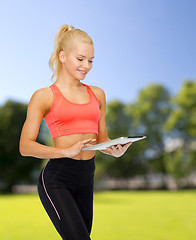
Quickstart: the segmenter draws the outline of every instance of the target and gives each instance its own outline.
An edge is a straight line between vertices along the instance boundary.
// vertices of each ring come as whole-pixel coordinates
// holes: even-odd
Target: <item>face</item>
[[[62,65],[67,74],[68,74],[73,78],[77,80],[83,80],[92,67],[92,63],[94,56],[94,48],[92,44],[86,43],[79,40],[75,40],[73,43],[71,51],[67,54],[66,55],[63,51],[64,57],[62,61],[60,57],[60,59],[62,63]]]

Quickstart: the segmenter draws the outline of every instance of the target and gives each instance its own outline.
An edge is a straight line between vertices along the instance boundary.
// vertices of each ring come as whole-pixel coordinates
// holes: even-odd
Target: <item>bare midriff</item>
[[[84,140],[91,138],[97,140],[97,134],[93,133],[85,133],[83,134],[75,134],[58,137],[54,138],[53,141],[55,147],[62,148],[68,148],[72,146],[78,142]],[[95,153],[95,151],[91,150],[82,150],[79,154],[71,158],[78,160],[88,160],[94,157]],[[93,142],[92,145],[96,144],[96,142]]]

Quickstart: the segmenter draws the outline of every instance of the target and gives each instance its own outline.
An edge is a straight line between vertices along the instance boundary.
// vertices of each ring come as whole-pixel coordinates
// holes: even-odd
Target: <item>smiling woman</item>
[[[56,79],[58,79],[59,72],[60,72],[62,65],[61,59],[59,57],[59,53],[66,52],[68,55],[74,49],[76,54],[78,55],[77,60],[82,61],[88,58],[89,57],[90,63],[92,63],[92,59],[94,58],[93,54],[94,54],[93,42],[89,35],[85,32],[79,29],[76,29],[72,26],[67,25],[63,25],[58,31],[55,41],[54,46],[54,52],[51,57],[49,61],[49,65],[53,72],[52,79],[55,75]],[[86,47],[91,46],[91,50],[90,52],[86,51],[85,46],[84,47],[81,45],[82,48],[77,49],[75,48],[79,42],[86,43]],[[86,56],[79,53],[78,54],[79,49],[83,52],[88,54],[89,56]],[[55,64],[55,69],[54,66],[54,62]]]
[[[92,67],[92,61],[94,57],[94,52],[93,41],[87,33],[81,30],[68,25],[62,25],[57,34],[54,45],[54,52],[49,61],[49,65],[53,72],[52,78],[56,77],[56,81],[50,86],[36,91],[33,95],[28,106],[27,117],[22,130],[20,142],[20,151],[23,156],[31,156],[39,158],[49,158],[50,160],[41,171],[38,183],[38,192],[43,205],[55,227],[63,239],[70,240],[89,240],[91,231],[93,215],[93,189],[95,165],[95,151],[88,150],[83,152],[84,147],[91,146],[96,143],[104,142],[109,140],[106,127],[105,119],[106,105],[105,94],[103,90],[95,86],[89,86],[81,82]],[[53,140],[54,147],[49,147],[38,143],[36,140],[41,122],[44,117]],[[122,156],[130,145],[130,144],[109,148],[101,151],[107,154],[117,157]]]
[[[92,60],[94,57],[94,49],[93,45],[86,42],[82,42],[81,40],[75,39],[72,42],[71,50],[68,55],[65,51],[60,51],[59,55],[59,59],[61,62],[60,69],[59,73],[56,73],[59,78],[67,72],[72,76],[79,80],[83,80],[88,72],[91,70],[92,66]],[[66,62],[65,68],[61,68],[65,62]],[[80,73],[79,75],[77,74]]]

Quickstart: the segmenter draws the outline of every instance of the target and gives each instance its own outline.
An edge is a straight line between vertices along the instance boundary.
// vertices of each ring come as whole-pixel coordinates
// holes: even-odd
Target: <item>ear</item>
[[[66,55],[64,51],[60,51],[59,54],[59,60],[63,63],[65,63],[66,59]]]

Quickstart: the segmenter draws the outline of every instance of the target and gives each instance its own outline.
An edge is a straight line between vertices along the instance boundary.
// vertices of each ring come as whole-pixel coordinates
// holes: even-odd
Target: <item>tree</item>
[[[196,134],[196,85],[196,81],[185,81],[183,86],[179,93],[178,93],[176,97],[174,97],[172,101],[174,105],[174,109],[168,120],[166,124],[166,129],[174,132],[174,137],[179,137],[184,139],[184,140],[189,142],[195,140]]]
[[[22,181],[31,181],[31,173],[33,169],[39,168],[40,164],[40,160],[30,157],[22,157],[19,152],[19,141],[22,127],[25,120],[26,115],[27,105],[17,102],[12,101],[8,100],[4,105],[0,107],[0,182],[4,184],[4,190],[10,192],[12,191],[12,186]],[[37,140],[39,141],[39,136]]]
[[[173,106],[173,110],[165,125],[165,128],[170,131],[171,139],[179,139],[182,143],[180,148],[173,149],[170,153],[166,153],[164,157],[165,165],[167,169],[167,172],[177,180],[183,177],[187,176],[196,169],[196,109],[196,81],[185,81],[180,91],[177,96],[172,99]]]
[[[164,128],[165,123],[171,111],[171,105],[169,101],[170,97],[168,90],[164,86],[160,85],[153,84],[144,89],[140,91],[138,98],[135,103],[131,104],[127,106],[127,110],[129,114],[133,120],[132,130],[133,134],[140,135],[146,135],[147,139],[143,143],[141,147],[145,158],[143,165],[147,173],[151,170],[161,172],[165,172],[163,160],[164,146],[164,139],[167,135]]]
[[[96,154],[98,174],[100,174],[100,175],[104,173],[107,175],[117,178],[126,178],[132,176],[133,176],[138,172],[136,168],[138,168],[138,166],[135,161],[132,160],[136,157],[133,153],[134,153],[136,144],[133,148],[129,147],[128,151],[121,157],[117,158],[97,152]],[[112,139],[128,135],[130,126],[131,126],[132,120],[131,116],[129,116],[126,112],[126,105],[121,102],[117,100],[113,100],[107,104],[106,121],[108,136]]]
[[[177,148],[176,150],[171,152],[167,153],[164,154],[164,162],[167,173],[173,177],[175,179],[178,186],[179,187],[180,187],[178,181],[182,178],[188,176],[191,172],[193,168],[194,164],[194,162],[191,154],[182,148]]]
[[[131,177],[139,174],[142,175],[153,169],[160,172],[164,172],[165,170],[163,161],[164,147],[164,139],[165,133],[164,126],[165,122],[169,115],[171,109],[169,100],[170,98],[168,91],[161,85],[150,85],[139,93],[138,99],[133,103],[126,105],[116,100],[109,102],[107,106],[106,119],[108,134],[111,139],[122,136],[133,135],[146,135],[147,139],[133,144],[123,156],[118,159],[110,156],[105,156],[101,163],[104,165],[104,170],[111,176],[118,178],[122,177],[125,178]],[[101,157],[99,153],[96,154]]]

